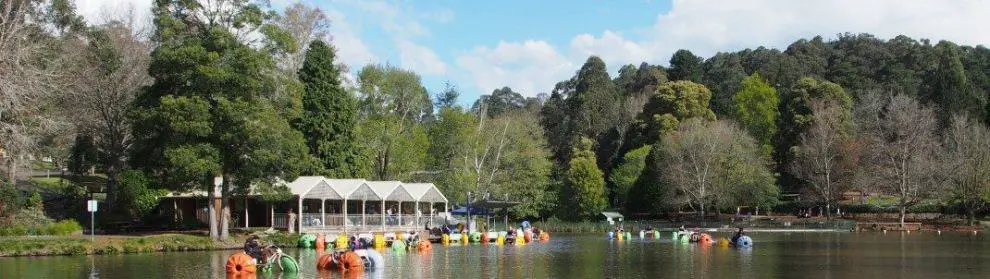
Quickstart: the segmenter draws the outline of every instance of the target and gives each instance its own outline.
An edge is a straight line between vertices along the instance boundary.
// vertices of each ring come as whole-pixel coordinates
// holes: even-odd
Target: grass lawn
[[[156,235],[140,236],[103,235],[96,237],[95,241],[91,241],[89,236],[82,235],[58,237],[10,237],[0,238],[0,256],[38,256],[61,255],[110,254],[181,251],[236,249],[242,246],[246,236],[234,236],[226,242],[215,242],[205,236],[169,233]]]

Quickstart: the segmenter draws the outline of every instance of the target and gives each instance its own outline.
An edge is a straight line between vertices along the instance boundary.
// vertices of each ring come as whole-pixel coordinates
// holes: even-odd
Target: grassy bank
[[[240,248],[243,242],[243,238],[236,238],[226,242],[215,242],[207,237],[179,234],[164,234],[159,235],[135,237],[119,236],[101,236],[92,241],[87,237],[82,236],[62,237],[18,237],[0,238],[0,256],[40,256],[63,255],[108,254],[117,254],[151,252],[191,251],[204,250],[231,249]]]

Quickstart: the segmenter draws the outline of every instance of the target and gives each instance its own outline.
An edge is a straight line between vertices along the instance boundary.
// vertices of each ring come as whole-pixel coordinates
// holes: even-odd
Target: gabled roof
[[[367,181],[363,179],[325,179],[326,182],[332,186],[338,193],[342,197],[338,199],[343,199],[343,197],[348,197],[358,188],[364,184]]]
[[[349,197],[349,199],[378,200],[386,199],[402,182],[397,181],[367,181],[365,184],[355,190]]]
[[[448,201],[444,195],[436,188],[435,184],[431,183],[405,183],[401,185],[404,189],[410,193],[414,200],[422,202],[426,202],[441,203],[439,202],[447,203]]]
[[[390,194],[389,193],[385,200],[392,201],[418,201],[404,186],[401,182],[397,187],[394,188]]]
[[[294,195],[303,196],[308,193],[311,189],[315,187],[324,180],[324,176],[300,176],[295,180],[285,185],[290,189],[290,192]]]
[[[601,214],[608,218],[623,218],[623,215],[617,212],[601,212]]]
[[[325,200],[328,199],[332,199],[336,200],[338,199],[342,199],[342,195],[336,190],[325,180],[321,180],[303,196],[303,198],[312,199],[321,199]]]

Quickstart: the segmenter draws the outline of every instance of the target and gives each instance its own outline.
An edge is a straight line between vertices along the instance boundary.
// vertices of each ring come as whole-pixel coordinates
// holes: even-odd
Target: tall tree
[[[69,37],[84,25],[80,17],[76,15],[72,3],[65,0],[7,0],[0,3],[0,101],[0,133],[0,147],[4,153],[3,163],[5,168],[3,177],[8,181],[17,181],[17,170],[27,163],[21,158],[26,158],[37,149],[39,140],[51,131],[59,120],[50,110],[53,94],[61,90],[64,82],[59,80],[67,67],[63,67],[66,52],[64,42],[60,37]]]
[[[975,90],[970,83],[961,60],[960,48],[951,42],[941,41],[935,47],[934,55],[936,60],[933,68],[927,71],[924,85],[928,86],[925,99],[940,106],[939,117],[942,123],[948,126],[953,113],[964,113],[979,117],[983,117],[983,109],[987,101],[983,93]]]
[[[620,208],[625,208],[630,198],[630,191],[643,172],[646,163],[646,159],[651,150],[649,145],[647,145],[630,151],[624,154],[622,162],[616,167],[609,177],[613,185],[612,204]]]
[[[688,50],[680,49],[673,54],[670,60],[670,68],[668,71],[668,76],[670,80],[675,81],[686,80],[696,82],[701,82],[702,72],[702,58],[693,54],[693,53]]]
[[[697,210],[703,217],[710,208],[722,208],[739,203],[760,206],[773,206],[778,193],[770,170],[767,166],[769,162],[753,139],[737,128],[731,123],[724,121],[709,122],[701,119],[693,118],[682,122],[675,132],[666,135],[660,142],[659,155],[664,167],[662,178],[665,183],[673,186],[688,206]]]
[[[706,60],[703,65],[704,75],[703,77],[704,83],[712,92],[711,103],[710,107],[718,116],[727,116],[733,114],[732,100],[733,96],[739,89],[742,84],[743,79],[747,77],[744,69],[742,65],[741,56],[734,53],[719,53],[714,56]]]
[[[858,109],[857,116],[859,133],[868,142],[861,170],[867,179],[869,184],[897,198],[901,226],[903,227],[907,207],[916,204],[929,197],[941,188],[942,184],[941,172],[940,147],[937,137],[938,119],[934,109],[922,105],[913,98],[903,95],[886,96],[878,94],[861,95],[861,104]]]
[[[849,164],[843,164],[843,160],[850,160],[849,156],[853,155],[845,149],[851,138],[850,122],[843,117],[849,114],[848,109],[836,103],[819,100],[813,100],[811,106],[814,113],[812,117],[810,127],[799,136],[800,145],[793,149],[794,159],[788,169],[798,178],[806,181],[816,200],[825,206],[828,216],[831,216],[832,210],[841,198],[844,190],[849,188],[850,177],[852,170],[848,168]]]
[[[135,141],[131,160],[135,166],[170,185],[207,190],[210,198],[221,196],[220,217],[213,203],[209,203],[210,235],[216,239],[227,239],[230,214],[230,197],[236,192],[246,192],[251,185],[258,182],[274,183],[278,179],[292,181],[309,162],[305,142],[301,134],[293,129],[265,96],[273,81],[263,72],[276,70],[272,53],[284,53],[287,43],[278,40],[286,36],[270,22],[272,13],[264,11],[257,3],[245,0],[228,0],[205,7],[200,1],[156,1],[153,11],[155,22],[154,42],[157,46],[153,52],[149,72],[155,82],[136,98],[133,129]]]
[[[950,188],[950,199],[959,203],[964,207],[967,219],[971,225],[976,221],[976,211],[983,207],[990,199],[990,131],[984,123],[962,115],[958,115],[953,118],[945,139],[945,145],[947,153],[947,166]]]
[[[510,87],[504,87],[500,89],[496,89],[489,95],[484,95],[480,96],[471,109],[492,117],[497,117],[508,112],[515,110],[519,110],[524,108],[526,104],[526,100],[520,93],[514,92]]]
[[[425,170],[426,158],[425,151],[428,147],[428,140],[422,121],[432,116],[432,105],[426,90],[422,85],[419,77],[416,73],[390,66],[374,65],[367,65],[358,73],[360,97],[360,121],[359,137],[364,139],[365,149],[369,152],[367,156],[373,160],[372,178],[383,180],[398,179]]]
[[[284,58],[280,60],[279,66],[283,69],[290,72],[294,72],[303,66],[304,60],[306,56],[306,46],[310,46],[311,42],[321,40],[330,40],[329,35],[330,21],[322,9],[316,6],[311,6],[302,2],[294,2],[284,9],[283,14],[276,20],[276,24],[288,33],[292,38],[292,43],[288,51],[284,54]]]
[[[837,84],[812,78],[802,78],[789,90],[785,90],[781,95],[779,106],[779,117],[777,123],[777,133],[773,142],[774,148],[773,154],[777,168],[777,172],[781,174],[779,182],[783,188],[789,191],[795,191],[804,183],[792,174],[788,168],[794,157],[792,150],[798,143],[800,135],[806,130],[812,119],[813,113],[810,103],[815,99],[835,104],[843,108],[842,112],[849,112],[852,108],[852,98],[844,89]],[[848,121],[850,116],[845,114],[842,121]]]
[[[467,159],[472,151],[476,138],[478,121],[473,114],[458,107],[445,107],[440,109],[436,119],[430,126],[428,131],[429,143],[427,166],[434,174],[434,181],[450,199],[459,200],[466,198],[466,192],[475,190],[477,186],[477,178]]]
[[[735,107],[734,114],[736,118],[746,129],[764,148],[768,155],[772,149],[771,142],[777,130],[776,123],[779,114],[778,110],[779,98],[776,90],[757,73],[755,73],[743,80],[740,90],[733,97],[733,102]]]
[[[675,129],[681,120],[696,117],[711,120],[715,120],[715,114],[709,108],[711,92],[703,85],[688,81],[676,81],[663,84],[653,93],[636,120],[635,130],[638,135],[632,140],[632,146],[636,147],[656,142],[663,135]]]
[[[568,194],[565,198],[565,201],[569,202],[573,210],[571,213],[573,218],[589,218],[598,215],[607,205],[604,186],[605,183],[602,171],[598,169],[594,154],[592,150],[594,145],[593,141],[587,138],[581,138],[580,143],[574,153],[574,157],[570,162],[566,175],[566,184],[568,188]]]
[[[62,107],[74,113],[73,121],[80,132],[91,135],[100,151],[103,165],[107,178],[106,190],[108,207],[112,210],[118,209],[117,188],[131,142],[130,119],[126,117],[131,102],[142,89],[151,83],[148,68],[150,57],[150,44],[135,28],[133,16],[129,15],[92,28],[88,35],[89,43],[72,61],[70,89],[61,95]]]
[[[570,130],[587,137],[594,138],[616,123],[619,104],[619,95],[616,91],[603,60],[596,56],[590,56],[575,77],[575,85],[573,94],[567,97]]]
[[[444,83],[444,90],[438,95],[434,105],[438,110],[445,108],[450,108],[455,106],[458,98],[460,94],[458,90],[457,86],[452,84],[449,81]]]
[[[364,177],[369,173],[358,145],[355,133],[357,122],[357,104],[355,98],[342,86],[341,70],[336,63],[335,49],[320,40],[311,42],[305,61],[299,71],[299,80],[306,86],[302,101],[305,111],[302,116],[294,125],[305,137],[311,155],[321,162],[319,173],[329,177],[351,178]]]

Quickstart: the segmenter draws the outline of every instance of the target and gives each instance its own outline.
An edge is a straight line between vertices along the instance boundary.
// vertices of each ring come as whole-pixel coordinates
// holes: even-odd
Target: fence
[[[326,228],[330,229],[343,228],[346,223],[347,228],[362,229],[382,229],[383,214],[349,214],[345,216],[341,214],[324,214],[321,219],[321,213],[304,213],[298,216],[301,218],[303,229],[313,229]],[[433,227],[445,224],[444,218],[439,216],[434,216],[394,215],[384,215],[385,229],[396,228],[412,228],[429,226]],[[283,213],[276,213],[274,216],[274,227],[280,229],[287,229],[289,222],[287,214]]]

